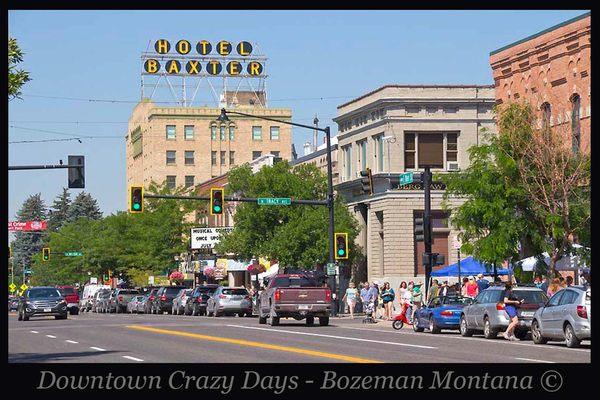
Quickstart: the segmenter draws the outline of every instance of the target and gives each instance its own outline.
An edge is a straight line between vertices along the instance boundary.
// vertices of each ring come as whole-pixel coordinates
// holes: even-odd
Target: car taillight
[[[167,299],[166,295],[163,294],[161,297],[161,301],[166,301]]]
[[[445,310],[441,312],[441,315],[444,316],[452,316],[453,314],[453,312],[449,310]]]
[[[220,297],[218,298],[224,299],[228,297],[227,295],[222,294],[218,296]]]
[[[244,297],[246,300],[251,300],[251,296],[247,295]]]
[[[327,302],[331,301],[331,294],[332,294],[330,289],[326,289],[325,293],[326,299]]]
[[[123,296],[118,296],[118,300],[121,301],[123,301]]]
[[[279,289],[277,289],[274,294],[274,299],[275,301],[279,301],[281,298],[281,293]]]
[[[155,299],[155,296],[151,295],[153,296],[149,296],[149,299],[147,300],[152,301]]]
[[[578,307],[577,305],[577,315],[582,318],[586,319],[588,318],[587,311],[586,307],[584,306],[579,305]]]
[[[201,299],[202,300],[200,296],[196,298],[195,301],[197,303],[201,303]]]
[[[496,305],[496,309],[500,311],[503,310],[505,310],[505,306],[504,303],[497,303]]]

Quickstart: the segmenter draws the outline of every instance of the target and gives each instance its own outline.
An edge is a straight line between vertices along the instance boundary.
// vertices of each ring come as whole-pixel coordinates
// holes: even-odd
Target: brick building
[[[401,280],[424,280],[424,268],[422,263],[423,243],[414,241],[414,219],[422,215],[424,207],[424,192],[417,184],[399,187],[399,174],[408,171],[422,171],[424,164],[432,165],[434,173],[467,168],[469,161],[467,149],[483,140],[482,129],[495,132],[492,108],[495,102],[493,86],[441,85],[387,85],[338,107],[338,116],[333,120],[339,124],[338,143],[338,164],[340,183],[335,186],[337,193],[342,196],[362,227],[356,241],[366,255],[366,263],[360,266],[358,279],[386,279],[397,289]],[[453,244],[458,233],[448,223],[448,217],[442,209],[443,186],[438,182],[433,182],[431,194],[434,239],[433,251],[444,255],[448,264],[458,260]],[[368,167],[373,171],[374,193],[370,196],[362,193],[359,172]],[[450,199],[450,205],[460,205],[461,199]]]
[[[502,103],[527,100],[538,114],[538,127],[545,123],[564,132],[566,142],[576,151],[590,152],[591,116],[591,17],[589,12],[569,20],[494,51],[490,52],[490,62],[494,77],[497,103]]]

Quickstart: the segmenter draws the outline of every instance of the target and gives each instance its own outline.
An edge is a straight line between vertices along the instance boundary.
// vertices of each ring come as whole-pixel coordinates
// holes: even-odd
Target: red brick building
[[[497,103],[503,103],[519,101],[528,101],[538,113],[538,127],[548,124],[565,132],[565,139],[572,147],[574,151],[590,152],[591,112],[591,17],[589,12],[579,16],[489,53],[495,84],[495,94]]]

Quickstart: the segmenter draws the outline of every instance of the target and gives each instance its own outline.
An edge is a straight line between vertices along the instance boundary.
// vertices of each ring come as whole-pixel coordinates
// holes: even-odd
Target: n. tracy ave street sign
[[[399,181],[400,186],[406,185],[412,183],[413,181],[413,172],[405,172],[407,173],[400,174],[400,183]]]
[[[64,256],[70,257],[74,257],[81,256],[84,254],[81,252],[74,251],[70,251],[68,252],[64,252]]]
[[[258,205],[291,205],[291,198],[258,198],[257,201]]]

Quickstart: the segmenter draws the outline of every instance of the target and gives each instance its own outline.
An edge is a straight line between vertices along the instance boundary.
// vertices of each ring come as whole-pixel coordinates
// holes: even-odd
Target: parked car
[[[591,339],[591,288],[587,289],[583,287],[571,286],[558,292],[552,296],[544,306],[538,309],[534,315],[532,323],[532,338],[535,344],[543,344],[550,340],[565,340],[567,347],[579,347],[582,340]]]
[[[152,304],[152,309],[154,314],[162,314],[166,311],[167,313],[171,314],[172,310],[172,304],[173,300],[178,293],[182,289],[186,289],[186,286],[163,286],[159,288],[156,294]]]
[[[126,308],[126,312],[129,313],[139,313],[140,308],[141,309],[143,310],[140,305],[143,301],[145,296],[139,295],[134,295],[127,304]]]
[[[9,295],[8,303],[9,311],[16,311],[18,308],[19,298],[16,296],[11,296]]]
[[[206,315],[206,310],[207,302],[210,297],[219,286],[218,284],[207,284],[198,286],[194,289],[188,297],[186,302],[184,311],[185,315]]]
[[[56,287],[67,302],[67,309],[71,315],[77,315],[79,312],[79,299],[80,301],[79,295],[75,287],[71,286],[63,285],[56,286]]]
[[[116,312],[117,308],[117,290],[119,289],[112,289],[108,298],[104,301],[105,311],[105,312],[110,313]]]
[[[331,290],[327,287],[319,286],[313,277],[303,274],[278,274],[270,279],[266,288],[259,296],[259,324],[268,323],[273,326],[279,325],[280,317],[291,317],[297,320],[306,319],[306,325],[313,325],[315,316],[319,318],[319,324],[325,326],[329,324],[329,318],[331,310]]]
[[[83,288],[83,291],[80,297],[80,310],[88,312],[92,310],[93,305],[96,295],[99,290],[106,289],[110,289],[110,285],[88,284]]]
[[[207,315],[217,317],[223,315],[232,315],[236,314],[240,317],[246,316],[251,318],[252,314],[252,303],[251,298],[246,288],[237,288],[225,287],[219,286],[208,300],[206,309]]]
[[[125,289],[121,288],[115,290],[115,309],[116,313],[127,312],[127,306],[131,299],[135,296],[139,294],[139,290],[135,289]]]
[[[108,309],[108,303],[112,290],[110,289],[104,289],[100,291],[99,292],[95,300],[94,307],[96,312],[99,313],[106,313]]]
[[[421,332],[426,328],[433,334],[440,333],[441,329],[450,329],[457,330],[460,326],[460,317],[464,306],[471,304],[473,300],[471,298],[453,295],[455,296],[445,296],[435,297],[430,300],[428,304],[422,307],[415,312],[415,320],[412,328],[417,332]]]
[[[54,287],[32,287],[27,289],[19,300],[18,309],[18,321],[28,321],[30,317],[37,316],[55,316],[55,319],[67,319],[67,302],[60,293],[58,289]]]
[[[178,315],[180,314],[184,314],[185,309],[185,305],[189,296],[193,290],[194,289],[181,289],[179,293],[177,295],[173,300],[172,305],[172,314]]]
[[[152,288],[146,296],[144,302],[144,313],[149,314],[153,312],[153,306],[154,300],[159,289],[160,288]]]
[[[509,324],[509,318],[503,302],[504,298],[504,285],[490,287],[479,294],[471,305],[465,306],[462,311],[460,322],[460,331],[462,336],[471,336],[478,331],[483,331],[484,337],[490,339],[495,338],[500,331],[505,331]],[[519,286],[514,286],[513,292],[518,299],[523,299],[524,303],[517,307],[517,314],[519,322],[514,332],[515,336],[520,339],[524,339],[527,335],[530,329],[534,314],[538,308],[542,307],[546,303],[548,299],[545,293],[541,290],[535,287]]]

